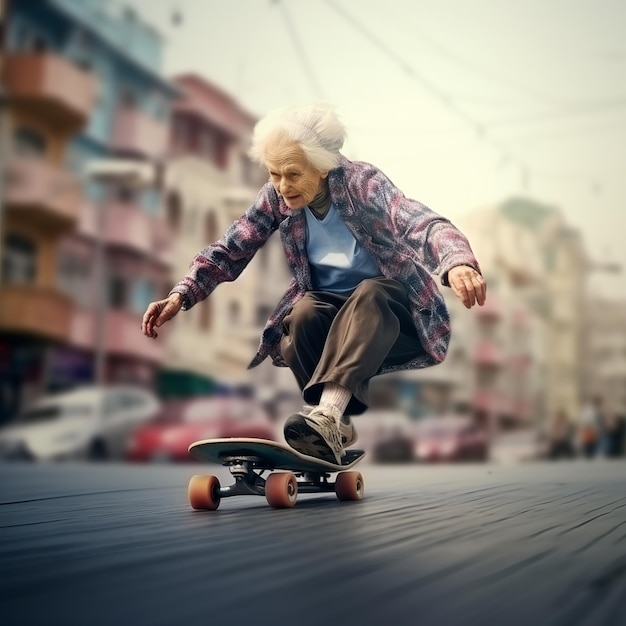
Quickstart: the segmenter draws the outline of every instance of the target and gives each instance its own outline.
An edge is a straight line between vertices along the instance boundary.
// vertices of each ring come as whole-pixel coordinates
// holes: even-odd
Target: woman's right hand
[[[143,317],[142,324],[142,333],[148,337],[156,339],[159,336],[154,327],[159,327],[174,317],[178,313],[182,306],[182,295],[178,293],[172,293],[168,298],[158,301],[150,303]]]

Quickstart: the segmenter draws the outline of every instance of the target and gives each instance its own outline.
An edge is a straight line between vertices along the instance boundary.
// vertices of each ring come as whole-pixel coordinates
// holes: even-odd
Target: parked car
[[[358,439],[353,448],[364,449],[367,453],[367,458],[373,462],[380,463],[409,462],[413,460],[413,428],[411,419],[404,412],[392,409],[370,409],[362,415],[353,418],[354,424],[358,434]]]
[[[124,385],[114,385],[102,387],[86,387],[67,392],[46,396],[19,414],[15,420],[0,430],[0,458],[45,461],[79,458],[98,460],[123,457],[125,445],[129,435],[138,425],[151,419],[157,414],[160,404],[155,395],[145,389]]]
[[[253,399],[215,396],[184,401],[173,401],[163,406],[158,416],[151,422],[137,429],[130,437],[125,456],[127,460],[136,462],[157,461],[196,461],[188,452],[189,445],[195,441],[213,438],[238,437],[251,437],[276,440],[276,429],[267,412]]]
[[[472,460],[483,461],[488,458],[489,445],[487,432],[475,424],[471,417],[460,415],[449,415],[424,418],[418,421],[415,427],[414,456],[416,460],[423,462],[447,462]]]

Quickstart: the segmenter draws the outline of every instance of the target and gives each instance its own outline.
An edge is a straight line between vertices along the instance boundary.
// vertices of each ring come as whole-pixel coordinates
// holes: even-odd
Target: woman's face
[[[307,205],[323,190],[324,180],[327,176],[327,172],[320,172],[312,167],[308,162],[302,150],[298,144],[291,142],[279,145],[272,149],[268,150],[265,163],[269,172],[270,179],[278,194],[282,196],[288,207],[292,209],[302,209]]]

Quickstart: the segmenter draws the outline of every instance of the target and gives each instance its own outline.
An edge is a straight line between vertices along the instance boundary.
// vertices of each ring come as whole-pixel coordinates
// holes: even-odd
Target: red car
[[[450,415],[439,417],[425,418],[418,421],[415,431],[414,456],[417,461],[424,462],[447,462],[472,460],[483,461],[487,459],[489,447],[487,434],[484,429],[478,428],[470,417]]]
[[[145,461],[198,461],[188,453],[188,448],[191,443],[204,439],[230,437],[251,437],[276,440],[276,428],[266,412],[254,400],[230,397],[210,397],[167,403],[155,419],[134,431],[128,442],[125,455],[126,460],[138,462]]]

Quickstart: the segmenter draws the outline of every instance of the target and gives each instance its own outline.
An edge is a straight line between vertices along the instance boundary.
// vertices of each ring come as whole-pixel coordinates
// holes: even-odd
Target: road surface
[[[175,625],[180,624],[307,625],[476,624],[597,625],[626,623],[626,462],[582,461],[550,464],[426,466],[412,465],[378,466],[364,462],[360,465],[367,487],[363,501],[340,503],[333,494],[301,495],[295,509],[271,510],[263,498],[253,496],[224,499],[216,512],[192,512],[186,500],[186,484],[193,473],[218,473],[224,485],[230,479],[225,468],[206,465],[185,466],[104,464],[33,465],[17,463],[0,464],[0,622],[5,626],[50,625]]]

